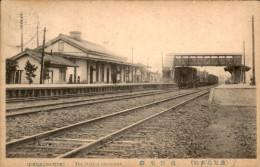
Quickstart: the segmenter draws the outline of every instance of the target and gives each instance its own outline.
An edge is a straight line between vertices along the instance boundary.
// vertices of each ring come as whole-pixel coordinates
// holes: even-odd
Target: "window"
[[[65,42],[62,41],[58,42],[58,51],[64,51],[64,43]]]

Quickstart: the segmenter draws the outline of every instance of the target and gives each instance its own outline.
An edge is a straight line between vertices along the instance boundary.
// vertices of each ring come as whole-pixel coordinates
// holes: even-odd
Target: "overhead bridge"
[[[242,64],[242,54],[191,54],[187,55],[179,54],[175,54],[174,57],[173,66],[241,66]]]

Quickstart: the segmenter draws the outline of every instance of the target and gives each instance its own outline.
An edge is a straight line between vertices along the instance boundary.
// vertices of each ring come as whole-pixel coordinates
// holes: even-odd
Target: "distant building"
[[[97,83],[131,83],[144,82],[143,78],[145,65],[128,63],[127,59],[112,52],[100,45],[81,39],[81,32],[77,31],[72,31],[69,36],[62,34],[55,38],[45,44],[45,60],[49,60],[51,63],[51,67],[49,70],[50,79],[43,82],[46,84],[80,83],[90,84]],[[33,80],[33,83],[39,84],[40,82],[41,52],[43,48],[41,46],[33,50],[27,50],[18,54],[10,59],[18,61],[19,68],[14,74],[15,78],[12,83],[20,84],[24,84],[28,83],[25,74],[24,67],[27,60],[36,65],[38,68],[36,72],[36,76]]]
[[[164,58],[163,62],[162,73],[162,80],[165,84],[166,83],[174,82],[173,67],[174,55],[170,54],[167,54]]]
[[[153,72],[148,69],[144,69],[144,81],[150,83],[158,83],[162,82],[162,76],[157,72]]]

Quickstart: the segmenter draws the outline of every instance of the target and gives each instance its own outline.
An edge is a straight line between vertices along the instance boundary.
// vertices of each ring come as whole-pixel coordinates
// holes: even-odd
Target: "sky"
[[[125,1],[119,2],[111,1],[107,2],[103,1],[54,1],[42,1],[36,2],[32,1],[12,2],[3,1],[2,6],[2,23],[2,52],[5,57],[11,57],[20,52],[19,48],[21,35],[19,22],[20,18],[19,13],[23,12],[24,18],[24,43],[29,43],[24,47],[33,48],[37,46],[35,34],[38,20],[40,32],[39,36],[40,46],[42,43],[43,29],[45,26],[47,30],[46,37],[47,41],[57,37],[59,33],[69,35],[69,31],[81,31],[83,39],[99,44],[103,45],[114,52],[126,57],[131,63],[133,49],[133,55],[134,63],[140,63],[147,64],[152,67],[152,71],[161,71],[162,62],[160,58],[168,53],[243,53],[243,41],[245,41],[246,65],[251,67],[252,57],[252,15],[254,15],[255,23],[256,44],[258,43],[259,39],[259,20],[260,14],[257,10],[260,6],[260,2],[185,2],[149,1],[135,2]],[[228,75],[224,71],[223,67],[202,67],[215,75]],[[256,54],[257,57],[260,48],[256,45]],[[247,74],[250,76],[251,72]]]

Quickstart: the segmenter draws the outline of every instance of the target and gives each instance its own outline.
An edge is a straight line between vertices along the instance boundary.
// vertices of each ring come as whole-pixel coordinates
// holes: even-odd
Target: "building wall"
[[[104,81],[102,81],[102,78],[100,64],[99,66],[96,65],[101,63],[97,62],[96,62],[92,60],[76,59],[75,62],[79,67],[75,68],[77,69],[76,79],[78,80],[78,76],[80,76],[80,82],[83,83],[90,83],[90,68],[92,65],[94,69],[96,69],[93,73],[93,83],[107,83],[107,69],[109,69],[109,83],[112,83],[111,63],[104,63]],[[88,56],[94,58],[100,58],[100,56],[96,55],[88,54],[84,52],[65,42],[64,43],[63,51],[58,51],[59,41],[57,41],[57,42],[46,48],[45,51],[48,52],[58,52],[66,54],[71,54],[77,56]],[[125,82],[126,82],[127,77],[126,76],[126,66],[122,65],[118,65],[117,66],[119,72],[120,70],[120,66],[121,66],[121,71],[117,76],[117,81]],[[74,83],[74,67],[69,67],[67,68],[66,77],[66,82],[69,83],[69,79],[71,74],[72,74],[72,83]],[[129,80],[132,81],[132,73],[129,73]],[[98,81],[96,77],[97,77],[96,73],[99,72],[98,79]],[[100,69],[98,70],[97,71],[97,66]],[[125,81],[124,80],[125,77]]]
[[[80,82],[86,83],[87,81],[87,62],[86,60],[76,59],[75,63],[80,67],[77,67],[77,79],[78,77],[79,75],[80,77]]]
[[[59,68],[56,68],[50,67],[49,70],[50,71],[54,72],[52,74],[53,76],[50,75],[49,81],[47,78],[44,82],[44,84],[59,84],[60,83],[59,80]],[[53,83],[51,83],[51,78],[53,78]]]
[[[51,52],[52,49],[52,52],[58,52],[66,54],[72,54],[77,56],[86,55],[84,56],[88,55],[84,52],[65,42],[64,43],[64,49],[63,51],[59,51],[58,49],[58,45],[59,41],[57,41],[57,42],[49,46],[44,50],[47,52]]]
[[[59,69],[57,68],[49,68],[49,70],[53,70],[53,84],[58,84],[60,82],[59,79]]]
[[[33,64],[37,66],[38,67],[36,71],[35,72],[36,77],[34,78],[33,79],[33,84],[40,84],[40,74],[41,66],[38,60],[35,59],[29,56],[25,56],[18,59],[17,60],[19,67],[18,66],[17,70],[22,70],[21,79],[21,84],[29,84],[29,82],[26,78],[26,72],[24,68],[26,64],[27,60],[29,60],[31,64]],[[53,72],[53,84],[58,84],[60,83],[59,78],[59,68],[51,67],[48,69]],[[51,78],[50,78],[48,83],[48,80],[45,80],[44,83],[45,84],[51,84]],[[67,81],[66,84],[68,81],[68,75],[67,73],[66,80]]]
[[[28,55],[29,56],[24,56],[18,59],[17,60],[19,67],[18,66],[17,70],[22,70],[21,79],[21,84],[29,84],[29,82],[26,78],[26,74],[25,74],[26,72],[24,68],[26,64],[27,60],[29,60],[31,64],[33,64],[37,66],[38,68],[35,72],[36,76],[35,78],[31,78],[33,79],[33,83],[35,84],[39,84],[40,82],[40,72],[41,66],[39,62],[35,59],[31,57]]]

